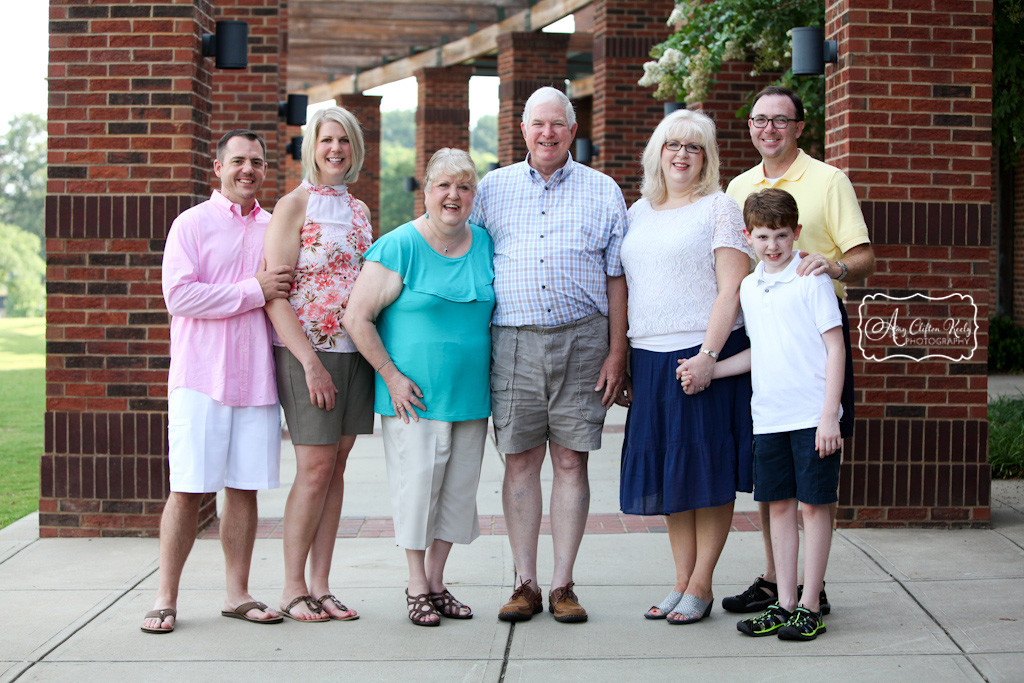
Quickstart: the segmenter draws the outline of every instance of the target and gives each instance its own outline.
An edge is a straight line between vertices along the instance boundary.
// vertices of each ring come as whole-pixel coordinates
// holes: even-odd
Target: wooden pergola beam
[[[548,25],[591,4],[594,0],[541,0],[532,7],[466,37],[426,51],[357,74],[345,76],[323,85],[310,87],[306,91],[312,103],[333,99],[340,95],[360,93],[365,90],[413,76],[416,70],[426,67],[441,66],[454,66],[491,53],[497,49],[497,36],[510,32],[531,31]]]

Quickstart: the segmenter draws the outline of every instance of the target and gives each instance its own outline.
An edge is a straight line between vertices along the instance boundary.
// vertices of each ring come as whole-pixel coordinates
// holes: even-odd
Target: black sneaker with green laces
[[[722,607],[727,611],[737,613],[744,613],[759,612],[778,600],[778,591],[776,583],[767,581],[760,575],[755,579],[754,583],[739,595],[727,597],[722,600]]]
[[[742,620],[737,623],[737,629],[744,634],[754,637],[759,637],[773,635],[789,621],[792,613],[783,610],[777,601],[758,616]]]
[[[822,620],[821,612],[813,612],[802,606],[798,606],[793,612],[789,619],[777,632],[779,638],[785,640],[792,640],[807,641],[815,639],[818,635],[827,632]]]

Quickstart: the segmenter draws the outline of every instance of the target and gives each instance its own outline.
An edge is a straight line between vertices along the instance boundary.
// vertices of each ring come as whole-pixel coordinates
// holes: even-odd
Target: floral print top
[[[300,250],[289,300],[295,311],[309,341],[315,350],[334,352],[355,352],[356,348],[341,325],[352,287],[361,269],[364,254],[371,245],[372,239],[371,225],[357,201],[349,194],[345,185],[314,185],[303,179],[302,185],[309,193],[304,223],[300,232]]]

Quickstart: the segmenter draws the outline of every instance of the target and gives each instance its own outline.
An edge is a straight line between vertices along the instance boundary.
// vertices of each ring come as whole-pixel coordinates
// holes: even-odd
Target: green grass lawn
[[[37,509],[39,490],[39,462],[43,446],[45,342],[45,322],[43,318],[0,318],[0,529]]]

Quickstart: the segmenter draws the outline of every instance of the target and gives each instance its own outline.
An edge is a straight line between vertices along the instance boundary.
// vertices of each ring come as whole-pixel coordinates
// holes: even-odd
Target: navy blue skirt
[[[676,378],[677,359],[694,357],[700,350],[700,345],[679,351],[662,353],[636,349],[631,350],[633,400],[627,417],[621,463],[620,492],[621,511],[628,514],[649,515],[667,514],[726,504],[735,500],[736,491],[751,492],[753,487],[752,456],[751,383],[749,374],[713,380],[707,389],[692,396],[686,395]],[[750,347],[743,328],[731,333],[720,354],[722,360]]]

